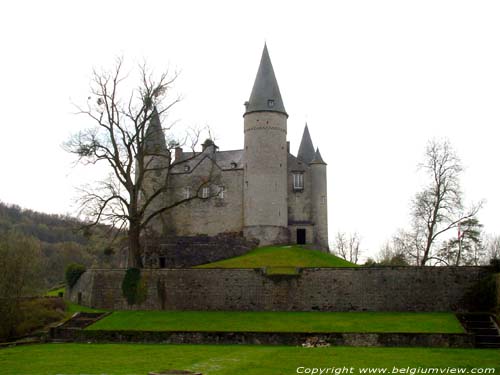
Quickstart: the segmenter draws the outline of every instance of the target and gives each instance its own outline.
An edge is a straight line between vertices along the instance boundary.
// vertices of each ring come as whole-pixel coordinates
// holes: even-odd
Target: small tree
[[[417,193],[412,203],[412,230],[410,234],[413,244],[409,254],[416,259],[417,264],[425,265],[431,260],[440,260],[434,256],[436,251],[436,242],[439,237],[450,230],[457,227],[459,223],[474,219],[480,208],[481,204],[466,209],[463,204],[463,198],[459,178],[463,168],[460,160],[450,145],[448,141],[440,142],[434,140],[429,142],[425,155],[425,160],[419,167],[425,172],[429,179],[428,185],[421,191]]]
[[[135,89],[127,89],[125,83],[130,76],[122,73],[122,60],[118,59],[113,71],[93,71],[91,95],[85,108],[78,107],[78,113],[88,116],[95,125],[75,135],[65,144],[68,151],[78,156],[78,161],[86,165],[104,164],[109,172],[108,178],[100,181],[93,187],[82,189],[80,198],[81,210],[92,226],[102,222],[127,231],[129,258],[132,267],[142,267],[141,255],[142,251],[141,236],[152,220],[168,210],[187,201],[198,198],[203,187],[209,184],[210,179],[203,179],[195,189],[195,194],[178,200],[172,199],[167,200],[169,172],[179,161],[172,161],[170,149],[178,145],[174,142],[166,142],[164,131],[169,129],[161,129],[160,121],[181,98],[171,95],[171,88],[177,77],[166,72],[156,77],[143,65],[139,67],[139,83]],[[151,175],[160,176],[161,181],[156,177],[154,192],[148,191],[146,184]],[[192,139],[194,147],[199,137],[196,133]],[[180,162],[188,162],[188,158]]]
[[[500,236],[495,234],[484,234],[481,240],[485,251],[483,255],[484,260],[483,263],[488,264],[490,260],[497,259],[495,260],[500,260]]]
[[[86,267],[84,265],[72,263],[67,266],[65,273],[65,277],[67,285],[71,288],[74,286],[79,279],[82,274],[86,271]]]
[[[372,262],[379,265],[394,266],[405,266],[409,265],[406,259],[405,253],[402,249],[398,247],[398,243],[394,240],[386,242],[380,250],[376,258],[377,259],[376,263],[375,261]]]
[[[481,230],[482,226],[476,218],[470,218],[460,223],[458,227],[458,233],[457,237],[444,241],[435,258],[447,265],[459,266],[460,265],[479,265],[484,251],[481,241]]]
[[[334,248],[334,253],[338,256],[352,263],[357,264],[362,252],[360,248],[361,239],[357,231],[351,234],[347,234],[342,232],[338,232],[335,237]]]

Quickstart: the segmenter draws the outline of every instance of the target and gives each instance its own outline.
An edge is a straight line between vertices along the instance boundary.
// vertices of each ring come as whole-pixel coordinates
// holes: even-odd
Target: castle
[[[202,235],[210,238],[230,233],[239,233],[247,240],[263,245],[296,243],[309,244],[328,252],[327,195],[326,163],[322,159],[319,149],[315,150],[306,124],[297,157],[290,153],[290,145],[286,139],[288,118],[267,48],[265,45],[249,101],[245,102],[244,123],[244,150],[221,151],[210,139],[204,142],[202,152],[185,152],[180,146],[175,149],[175,158],[167,178],[168,192],[158,204],[171,204],[195,196],[202,198],[190,200],[167,211],[150,226],[163,237],[184,239]],[[159,118],[152,119],[148,129],[149,134],[162,134],[150,138],[150,148],[166,148],[165,141]],[[151,177],[148,186],[151,191],[157,186],[155,179],[163,181],[165,177],[159,172]],[[161,159],[153,162],[161,164]]]
[[[150,172],[142,193],[147,200],[160,186],[166,190],[155,202],[158,207],[173,206],[151,224],[151,233],[156,232],[160,236],[144,249],[144,271],[141,275],[141,283],[145,288],[144,301],[131,305],[125,297],[122,285],[128,273],[126,265],[118,269],[91,269],[85,272],[73,287],[67,289],[67,298],[73,302],[94,308],[115,310],[226,311],[389,311],[409,312],[466,311],[475,308],[480,287],[490,277],[492,269],[483,267],[304,267],[291,274],[276,274],[265,268],[197,268],[192,266],[240,255],[257,245],[288,243],[312,244],[315,248],[328,249],[326,167],[318,150],[314,150],[307,126],[304,132],[297,157],[291,154],[286,140],[287,116],[266,46],[265,47],[250,98],[245,107],[244,118],[244,150],[220,151],[212,141],[205,141],[202,152],[185,152],[179,147],[175,149],[175,159],[172,163],[158,115],[153,117],[147,130],[148,165],[155,168]],[[446,345],[456,345],[457,339],[454,335]],[[170,332],[165,340],[169,340],[177,334]],[[189,332],[188,337],[200,336]],[[374,343],[372,334],[368,340]],[[359,342],[358,335],[352,340]]]

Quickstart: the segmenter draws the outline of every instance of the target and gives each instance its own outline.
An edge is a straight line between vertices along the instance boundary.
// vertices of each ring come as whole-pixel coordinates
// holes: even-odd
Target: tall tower
[[[170,164],[170,153],[166,144],[165,136],[156,106],[151,113],[151,118],[145,133],[144,142],[144,155],[143,164],[144,174],[142,188],[139,198],[141,204],[147,200],[160,189],[162,189],[167,182],[168,168]],[[164,206],[167,195],[160,193],[149,204],[146,210],[146,216]],[[163,232],[165,223],[164,223],[162,215],[159,215],[149,223],[148,229],[159,234]]]
[[[246,109],[244,115],[244,147],[245,158],[244,181],[244,235],[248,238],[255,238],[260,240],[260,245],[287,243],[289,239],[288,231],[287,184],[287,150],[286,137],[288,116],[285,109],[266,45],[265,44],[256,78],[249,101],[245,103]]]
[[[324,162],[318,148],[315,153],[314,158],[309,164],[311,168],[312,184],[312,192],[311,196],[312,208],[312,217],[315,225],[314,234],[314,243],[320,246],[321,250],[329,250],[328,237],[327,203],[327,186],[326,163]]]

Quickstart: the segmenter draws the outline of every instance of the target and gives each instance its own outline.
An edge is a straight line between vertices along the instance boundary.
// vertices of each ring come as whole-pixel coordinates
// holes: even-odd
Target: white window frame
[[[184,188],[184,199],[188,199],[191,198],[192,195],[191,186],[187,186],[185,187]]]
[[[208,198],[210,194],[210,187],[203,187],[202,190],[202,198]]]
[[[225,197],[225,195],[226,191],[225,186],[219,186],[218,189],[218,198],[220,199],[224,199]]]
[[[302,173],[294,173],[292,174],[293,178],[293,189],[296,190],[304,190],[304,174]]]

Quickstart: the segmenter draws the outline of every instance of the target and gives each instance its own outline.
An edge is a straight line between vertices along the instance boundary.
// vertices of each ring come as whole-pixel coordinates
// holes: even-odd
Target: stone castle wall
[[[239,232],[243,229],[243,169],[221,170],[209,159],[205,158],[192,173],[172,175],[170,179],[169,186],[172,192],[169,205],[184,198],[185,188],[190,187],[192,195],[196,195],[197,191],[204,182],[210,181],[210,199],[195,199],[168,210],[164,215],[166,223],[160,235],[195,236],[202,234],[212,236],[222,233]],[[215,196],[221,187],[225,189],[223,197]]]
[[[225,259],[243,255],[258,246],[258,241],[250,241],[244,238],[241,233],[221,233],[215,236],[208,236],[204,235],[194,236],[181,236],[165,237],[155,240],[146,241],[145,252],[145,266],[152,268],[184,268],[214,262]]]
[[[470,296],[479,280],[488,274],[488,269],[479,267],[393,267],[389,268],[326,268],[304,269],[296,276],[266,275],[263,269],[144,269],[142,274],[148,287],[148,297],[142,305],[128,306],[122,295],[121,284],[126,270],[88,270],[67,295],[70,300],[91,307],[113,309],[215,310],[268,311],[452,311],[464,311],[473,309],[473,301]]]

